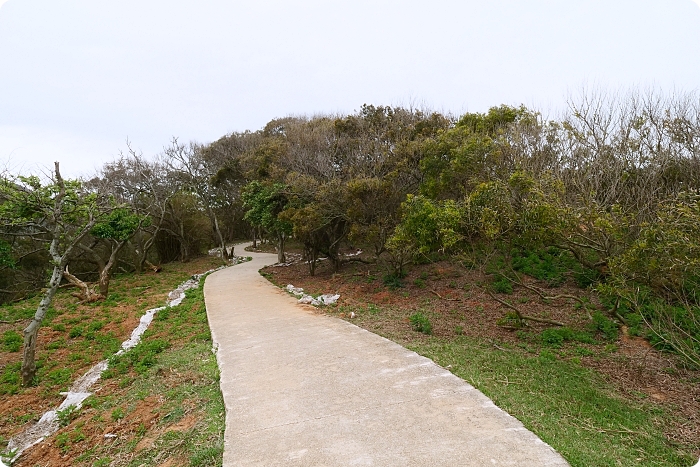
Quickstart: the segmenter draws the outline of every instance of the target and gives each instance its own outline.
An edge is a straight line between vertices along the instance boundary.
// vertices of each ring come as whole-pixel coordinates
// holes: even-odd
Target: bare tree
[[[192,142],[186,145],[179,143],[177,138],[173,138],[170,146],[166,147],[164,153],[164,161],[175,177],[181,181],[183,189],[189,191],[197,196],[202,207],[211,221],[212,228],[217,238],[224,260],[228,260],[228,252],[217,213],[217,208],[229,202],[220,188],[214,185],[213,181],[219,169],[203,157],[202,146]]]

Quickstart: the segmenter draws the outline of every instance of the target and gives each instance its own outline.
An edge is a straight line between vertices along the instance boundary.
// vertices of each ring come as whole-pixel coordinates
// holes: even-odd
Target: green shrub
[[[571,275],[579,287],[587,287],[597,281],[597,272],[583,268],[573,257],[570,252],[551,247],[534,250],[515,248],[511,250],[512,265],[515,270],[546,282],[551,286],[561,285],[566,279],[567,275]]]
[[[432,334],[432,326],[427,316],[420,312],[417,312],[409,317],[409,321],[413,330],[428,335]]]
[[[550,328],[542,331],[540,335],[540,339],[543,345],[553,347],[560,347],[566,339],[564,332],[559,332],[563,329]]]
[[[571,329],[567,327],[559,327],[557,328],[550,328],[541,332],[539,338],[542,345],[556,348],[560,347],[564,342],[573,341],[584,343],[594,343],[594,340],[591,335],[585,332],[577,331]]]
[[[386,274],[383,278],[383,282],[389,289],[394,290],[404,287],[403,279],[406,275],[393,273],[391,274]]]
[[[595,312],[593,315],[593,320],[590,326],[590,328],[593,332],[597,332],[603,335],[607,340],[611,341],[616,339],[619,331],[619,327],[617,323],[599,312]]]
[[[504,277],[500,276],[492,282],[491,287],[493,291],[497,293],[512,294],[513,290],[513,286],[511,282]]]

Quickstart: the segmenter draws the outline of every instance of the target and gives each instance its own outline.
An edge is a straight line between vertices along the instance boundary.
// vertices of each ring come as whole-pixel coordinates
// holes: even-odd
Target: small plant
[[[0,375],[0,395],[5,394],[11,395],[15,394],[19,391],[20,383],[19,373],[21,362],[14,362],[6,365],[3,372]]]
[[[556,356],[553,352],[549,351],[551,350],[543,349],[540,353],[538,358],[541,363],[548,363],[556,361]]]
[[[120,407],[117,407],[112,410],[111,414],[111,418],[113,421],[117,421],[123,419],[125,415],[125,413],[124,409]]]
[[[56,446],[60,449],[63,454],[66,454],[70,449],[70,444],[69,434],[67,433],[61,433],[56,436]]]
[[[65,347],[66,346],[66,342],[65,338],[61,337],[48,344],[46,348],[49,350],[54,350]]]
[[[573,350],[575,354],[581,356],[590,356],[594,355],[594,352],[584,347],[579,347]]]
[[[156,363],[157,355],[164,351],[169,345],[167,341],[159,339],[153,340],[143,340],[128,352],[119,355],[115,355],[109,358],[109,368],[102,373],[102,377],[107,379],[115,376],[126,374],[131,368],[139,374],[142,374]]]
[[[74,430],[71,437],[72,438],[72,442],[77,443],[85,440],[86,439],[86,435],[85,434],[82,430],[82,428],[77,428],[79,429]]]
[[[68,368],[61,368],[52,371],[47,374],[46,377],[53,385],[62,386],[69,382],[72,374],[71,370]]]
[[[425,288],[425,281],[422,279],[418,278],[413,281],[413,283],[414,285],[419,288]]]
[[[4,462],[8,465],[10,465],[10,460],[14,458],[17,452],[17,449],[14,449],[10,450],[0,451],[0,461]],[[1,440],[5,445],[7,441],[4,441],[4,438],[0,438],[0,442]]]
[[[67,426],[76,418],[78,414],[78,408],[74,405],[70,405],[63,410],[59,410],[56,412],[60,427],[64,427]]]
[[[427,316],[420,312],[417,312],[409,317],[409,321],[413,330],[428,335],[432,334],[432,326]]]
[[[561,327],[559,328],[550,328],[541,332],[539,337],[542,344],[545,346],[557,348],[561,346],[564,342],[573,341],[584,343],[593,343],[594,341],[590,334],[585,332],[575,331],[567,327]]]
[[[462,335],[464,334],[464,330],[463,326],[456,326],[455,329],[455,334],[458,335]]]

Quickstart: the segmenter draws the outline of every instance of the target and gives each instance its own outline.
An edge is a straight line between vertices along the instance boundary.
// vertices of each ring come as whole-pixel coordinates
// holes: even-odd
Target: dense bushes
[[[667,96],[654,92],[621,94],[587,93],[570,102],[568,111],[556,120],[546,120],[538,113],[523,107],[500,106],[483,113],[468,113],[456,119],[434,112],[366,105],[352,115],[281,118],[273,120],[259,131],[230,134],[209,145],[183,145],[174,140],[159,159],[150,163],[132,152],[105,167],[102,178],[90,182],[96,187],[109,186],[109,194],[150,219],[133,238],[124,255],[138,270],[150,254],[163,260],[186,259],[204,248],[225,243],[240,226],[276,240],[282,261],[285,237],[292,235],[303,244],[312,275],[318,260],[326,256],[335,272],[349,259],[340,254],[343,245],[360,246],[375,256],[351,259],[384,262],[396,287],[411,261],[429,261],[440,255],[455,255],[466,264],[481,265],[498,255],[504,258],[503,267],[558,285],[571,278],[582,287],[595,286],[612,314],[636,329],[644,328],[663,345],[689,355],[689,361],[698,363],[697,335],[700,301],[700,102],[695,94]],[[18,249],[9,254],[0,242],[0,267],[11,267],[21,254]],[[513,286],[502,282],[501,290]]]

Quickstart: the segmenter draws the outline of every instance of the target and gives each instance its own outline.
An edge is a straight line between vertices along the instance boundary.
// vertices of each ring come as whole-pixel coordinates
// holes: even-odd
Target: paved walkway
[[[221,386],[226,406],[226,422],[224,466],[503,466],[536,467],[568,465],[556,452],[471,386],[429,360],[396,344],[341,320],[317,314],[265,280],[256,271],[276,261],[276,255],[252,253],[253,261],[214,273],[207,278],[204,289],[206,304],[221,371]],[[237,253],[242,254],[243,246],[236,246]]]

